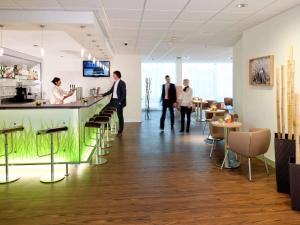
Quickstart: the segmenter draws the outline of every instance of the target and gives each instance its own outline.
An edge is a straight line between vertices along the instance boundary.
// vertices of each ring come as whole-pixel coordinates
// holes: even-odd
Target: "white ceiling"
[[[48,31],[50,30],[44,32],[44,36],[43,41],[44,42],[43,46],[45,50],[45,56],[57,56],[63,58],[76,58],[80,57],[80,44],[70,37],[66,32],[60,31]],[[36,57],[40,57],[41,37],[41,31],[28,31],[24,32],[23,30],[10,30],[3,33],[3,42],[6,47],[15,51],[20,52],[31,55]]]
[[[103,37],[99,38],[99,42],[107,42],[115,54],[142,54],[145,61],[166,61],[175,60],[177,56],[187,57],[193,61],[218,61],[229,60],[232,54],[232,45],[240,38],[242,31],[264,21],[297,5],[300,4],[300,0],[0,0],[0,9],[7,10],[34,10],[39,11],[44,10],[67,11],[92,11],[96,17],[99,27],[103,34]],[[249,7],[241,8],[235,7],[240,3],[246,3]],[[78,35],[78,30],[76,35],[72,35],[80,42]],[[75,34],[79,28],[73,28]],[[124,42],[128,42],[128,46],[124,46]]]

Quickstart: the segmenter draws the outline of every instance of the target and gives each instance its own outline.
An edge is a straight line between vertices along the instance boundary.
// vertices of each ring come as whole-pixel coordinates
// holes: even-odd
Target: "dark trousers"
[[[117,110],[117,114],[119,122],[119,128],[118,133],[122,133],[124,128],[124,124],[123,109],[122,105],[121,105],[119,100],[117,99],[111,99],[110,103],[108,104],[108,108],[109,106],[111,107],[115,107]]]
[[[187,117],[187,122],[186,131],[189,132],[190,127],[191,115],[192,111],[192,107],[189,107],[181,106],[181,131],[184,131],[185,119],[185,114]]]
[[[163,100],[162,115],[160,121],[160,128],[163,129],[164,129],[164,125],[166,116],[166,112],[168,108],[170,112],[171,122],[171,127],[175,126],[174,125],[174,112],[173,103],[171,103],[171,102],[167,100]]]

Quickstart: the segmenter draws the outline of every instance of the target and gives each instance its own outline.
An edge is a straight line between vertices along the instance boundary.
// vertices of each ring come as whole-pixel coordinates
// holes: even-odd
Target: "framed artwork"
[[[250,59],[249,64],[249,81],[250,85],[259,86],[273,86],[274,74],[274,58],[273,54],[268,56],[260,57],[258,58]]]

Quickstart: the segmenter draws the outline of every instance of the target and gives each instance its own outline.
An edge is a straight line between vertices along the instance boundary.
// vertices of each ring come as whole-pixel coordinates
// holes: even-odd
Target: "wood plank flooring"
[[[82,224],[160,225],[209,225],[262,224],[279,225],[300,224],[300,213],[295,212],[290,209],[290,200],[288,196],[276,192],[274,172],[273,168],[269,177],[265,174],[263,163],[258,160],[254,160],[253,167],[253,182],[247,181],[247,161],[243,159],[241,168],[221,171],[216,165],[223,158],[222,143],[219,143],[212,160],[208,158],[210,146],[205,143],[199,126],[194,123],[189,135],[182,135],[178,133],[178,127],[172,132],[167,125],[164,133],[160,133],[158,126],[158,118],[154,116],[152,120],[140,123],[126,124],[124,135],[113,143],[112,152],[108,157],[109,163],[99,166],[88,166],[82,171],[73,166],[69,177],[60,183],[49,185],[39,183],[39,177],[24,178],[15,183],[0,186],[0,225],[22,225],[37,224],[41,225]]]

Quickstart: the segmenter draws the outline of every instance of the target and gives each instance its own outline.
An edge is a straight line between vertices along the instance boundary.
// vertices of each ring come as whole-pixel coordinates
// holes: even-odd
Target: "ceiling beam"
[[[145,9],[147,4],[147,0],[144,0],[143,6],[140,18],[138,29],[136,40],[134,45],[134,49],[136,53],[138,42],[139,44],[140,39],[140,35],[143,21],[144,17]]]

